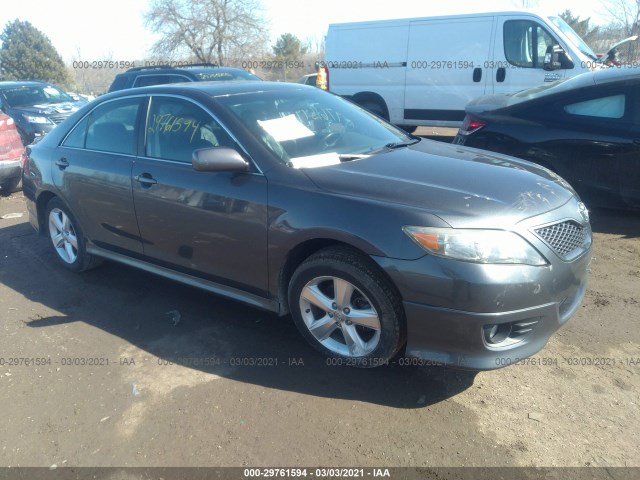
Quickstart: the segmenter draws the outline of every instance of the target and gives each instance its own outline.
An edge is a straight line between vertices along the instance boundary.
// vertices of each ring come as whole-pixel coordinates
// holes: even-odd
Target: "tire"
[[[410,125],[399,125],[398,127],[402,129],[404,131],[410,134],[412,134],[417,130],[418,126]]]
[[[21,187],[21,177],[6,180],[0,184],[0,195],[7,196],[14,192],[19,190]]]
[[[376,115],[388,121],[389,119],[382,105],[378,102],[370,100],[366,100],[358,103],[363,108]]]
[[[349,248],[329,248],[317,252],[302,263],[294,273],[289,284],[288,298],[291,313],[297,327],[308,342],[315,348],[329,357],[338,359],[340,364],[362,367],[375,367],[383,364],[395,356],[404,345],[406,334],[404,311],[399,296],[391,285],[377,270],[377,266],[365,256]]]
[[[46,218],[46,226],[50,244],[57,259],[66,269],[76,272],[86,271],[99,265],[101,260],[87,253],[86,248],[86,242],[81,228],[79,224],[62,201],[57,198],[53,198],[47,203]]]

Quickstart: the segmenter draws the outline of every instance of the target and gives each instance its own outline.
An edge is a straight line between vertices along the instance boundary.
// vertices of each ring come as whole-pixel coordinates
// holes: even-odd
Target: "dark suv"
[[[167,65],[135,67],[117,75],[109,88],[109,92],[131,88],[174,83],[204,81],[240,81],[261,80],[260,78],[240,68],[228,67],[221,67],[214,64],[202,63],[204,64],[192,64],[178,68]]]
[[[32,143],[35,138],[46,135],[56,125],[87,103],[86,100],[75,100],[61,89],[49,83],[37,81],[12,81],[10,82],[0,82],[0,110],[13,118],[24,145]]]

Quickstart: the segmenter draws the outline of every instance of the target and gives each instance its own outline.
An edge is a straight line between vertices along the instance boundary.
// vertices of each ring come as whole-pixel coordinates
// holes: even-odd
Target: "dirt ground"
[[[71,274],[58,266],[45,238],[36,235],[29,224],[22,193],[0,199],[0,398],[1,411],[0,466],[328,466],[434,467],[439,466],[640,466],[640,215],[602,210],[592,212],[595,241],[589,291],[580,310],[530,362],[490,372],[475,373],[434,367],[392,366],[369,370],[331,367],[302,340],[291,321],[111,262],[84,274]]]

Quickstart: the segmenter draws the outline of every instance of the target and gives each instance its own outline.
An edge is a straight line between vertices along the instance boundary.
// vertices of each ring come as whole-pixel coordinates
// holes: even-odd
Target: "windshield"
[[[20,86],[3,89],[0,93],[5,103],[11,107],[31,106],[42,105],[74,101],[68,94],[51,85],[37,85],[35,86]]]
[[[70,102],[74,101],[68,94],[51,85],[37,85],[35,86],[20,86],[3,89],[1,93],[4,102],[11,107],[43,105],[55,103]]]
[[[365,157],[379,151],[412,143],[417,140],[360,108],[336,96],[313,88],[301,87],[301,90],[272,91],[216,97],[217,101],[224,105],[261,141],[285,163],[296,168],[324,166]]]
[[[549,19],[577,48],[584,54],[591,58],[591,59],[596,60],[597,56],[593,51],[584,41],[562,18],[555,16],[550,16]]]

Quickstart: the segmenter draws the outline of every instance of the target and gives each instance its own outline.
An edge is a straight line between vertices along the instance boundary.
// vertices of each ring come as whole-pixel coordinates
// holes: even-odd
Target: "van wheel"
[[[71,214],[65,205],[57,198],[52,198],[47,205],[46,223],[51,245],[59,262],[66,268],[75,272],[81,272],[98,266],[102,261],[86,252],[86,244],[82,230],[79,224]]]
[[[417,130],[418,126],[408,125],[399,125],[398,127],[402,129],[404,131],[410,134],[412,134]]]
[[[405,327],[404,312],[399,296],[368,258],[348,248],[329,248],[320,251],[310,257],[300,265],[293,275],[289,287],[289,304],[295,324],[307,341],[315,348],[329,357],[343,360],[345,365],[364,367],[375,367],[383,364],[394,356],[403,346],[405,339]]]
[[[370,100],[366,100],[358,103],[363,108],[376,115],[388,121],[389,119],[382,105],[378,102]]]

